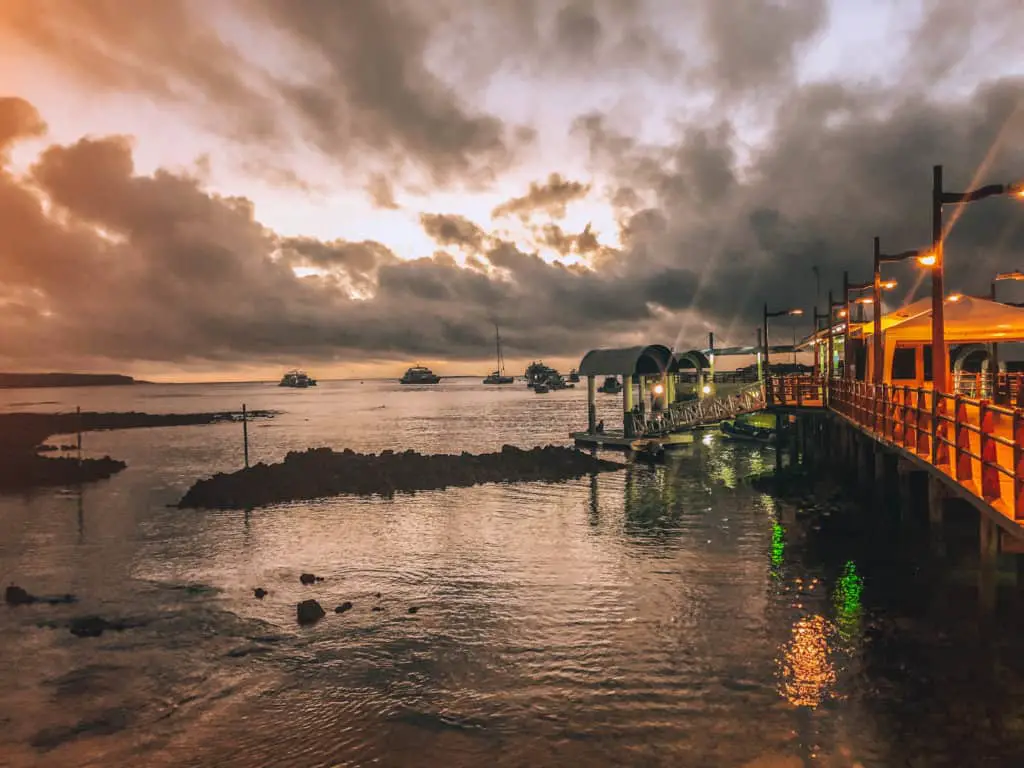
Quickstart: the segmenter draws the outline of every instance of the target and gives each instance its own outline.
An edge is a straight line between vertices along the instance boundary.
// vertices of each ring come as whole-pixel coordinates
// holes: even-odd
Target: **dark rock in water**
[[[254,595],[257,599],[261,599],[265,597],[268,593],[265,589],[261,588],[256,588],[254,591]]]
[[[348,611],[353,608],[353,603],[349,601],[345,601],[340,605],[335,608],[335,613],[340,614]]]
[[[25,605],[35,603],[38,599],[20,587],[15,585],[9,585],[5,591],[5,602],[9,605]]]
[[[299,624],[311,624],[316,622],[325,616],[325,612],[321,606],[316,600],[310,599],[300,602],[297,606],[297,619]]]
[[[386,451],[380,454],[357,454],[348,449],[338,452],[325,448],[309,449],[303,452],[290,452],[282,463],[271,465],[261,463],[229,474],[218,474],[208,479],[197,481],[178,504],[179,508],[250,509],[264,505],[344,494],[389,496],[393,494],[501,482],[559,481],[622,468],[623,464],[602,459],[572,448],[549,446],[526,450],[506,445],[498,453],[453,455],[445,454],[425,455],[409,450],[398,453]]]
[[[323,581],[322,577],[318,577],[313,574],[309,573],[302,573],[300,576],[300,582],[305,585],[311,585],[319,581]]]
[[[121,631],[130,627],[131,625],[122,621],[110,621],[98,616],[86,616],[72,619],[69,625],[69,629],[72,634],[78,637],[98,637],[108,630]]]
[[[415,614],[418,612],[419,608],[414,606],[408,608],[408,613],[411,614]]]
[[[384,610],[384,608],[380,606],[375,606],[371,608],[372,613],[373,612],[380,612]]]

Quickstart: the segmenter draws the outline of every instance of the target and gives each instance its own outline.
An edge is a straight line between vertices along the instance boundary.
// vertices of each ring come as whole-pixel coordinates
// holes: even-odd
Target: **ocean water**
[[[123,458],[129,469],[104,483],[0,498],[0,578],[41,594],[74,592],[77,605],[0,608],[0,766],[659,766],[967,766],[1024,764],[1024,636],[1014,563],[1004,562],[996,609],[984,611],[977,597],[970,519],[951,519],[942,548],[929,544],[918,524],[870,506],[814,517],[752,489],[743,479],[774,464],[770,450],[704,437],[663,468],[640,466],[560,484],[491,485],[378,499],[341,497],[241,512],[178,510],[172,506],[195,479],[242,463],[240,424],[86,433],[85,453]],[[0,391],[0,410],[124,410],[182,412],[248,408],[281,410],[278,418],[250,423],[251,461],[278,461],[290,450],[314,446],[459,452],[561,442],[586,421],[584,389],[535,396],[521,384],[493,388],[465,379],[420,388],[370,380],[288,391],[268,384]],[[66,630],[70,618],[91,614],[128,621],[132,628],[79,639]],[[321,601],[329,615],[312,628],[295,624],[295,604],[309,596]],[[612,422],[620,399],[599,395],[600,416]],[[325,578],[313,587],[299,584],[305,570]],[[331,609],[345,600],[355,608],[338,616]]]

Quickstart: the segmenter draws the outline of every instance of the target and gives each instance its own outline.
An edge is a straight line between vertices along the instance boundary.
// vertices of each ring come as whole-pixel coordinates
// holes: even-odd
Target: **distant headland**
[[[118,386],[148,383],[129,376],[113,374],[55,373],[0,373],[0,389],[27,388],[84,387],[93,386]]]

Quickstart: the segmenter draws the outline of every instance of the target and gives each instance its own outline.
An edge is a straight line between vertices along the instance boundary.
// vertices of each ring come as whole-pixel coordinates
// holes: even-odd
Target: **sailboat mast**
[[[496,357],[498,372],[499,376],[504,374],[502,357],[501,352],[499,327],[495,323],[496,341]]]

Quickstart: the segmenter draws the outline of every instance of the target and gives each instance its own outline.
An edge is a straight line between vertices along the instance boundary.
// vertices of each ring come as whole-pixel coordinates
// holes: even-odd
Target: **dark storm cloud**
[[[489,249],[478,249],[473,268],[463,268],[446,254],[402,262],[381,244],[280,237],[259,224],[250,200],[207,193],[197,178],[162,170],[148,176],[135,170],[130,139],[113,136],[51,146],[41,153],[26,179],[0,173],[0,305],[0,359],[5,365],[95,368],[144,361],[173,365],[281,363],[298,355],[311,360],[405,359],[408,355],[479,359],[489,354],[491,322],[507,327],[508,348],[522,354],[574,354],[582,332],[588,336],[595,327],[626,332],[653,313],[644,289],[620,285],[613,270],[605,274],[549,263],[479,230],[454,230]],[[4,120],[5,134],[23,133],[32,120]],[[313,276],[296,277],[293,266],[317,268]]]
[[[555,218],[563,218],[566,214],[566,207],[569,203],[582,198],[589,192],[590,186],[577,181],[565,179],[558,173],[552,173],[545,183],[532,182],[526,194],[512,199],[496,207],[492,212],[493,218],[498,218],[515,215],[524,220],[528,219],[535,213],[545,213]]]
[[[655,274],[680,261],[702,265],[693,307],[723,331],[754,327],[761,301],[810,308],[815,301],[812,267],[819,266],[825,288],[839,285],[844,268],[855,282],[869,278],[871,238],[877,233],[888,250],[924,247],[930,238],[930,192],[932,164],[945,163],[948,188],[962,190],[974,184],[1024,179],[1024,79],[1006,79],[983,86],[966,102],[920,98],[892,99],[892,94],[833,85],[811,86],[795,92],[779,106],[775,131],[739,181],[719,147],[690,132],[674,147],[647,147],[612,134],[595,118],[582,122],[597,160],[613,170],[632,193],[654,195],[662,205],[631,217],[624,226],[623,240],[634,255],[629,262]],[[985,201],[965,208],[948,242],[947,272],[950,287],[981,293],[994,271],[1017,265],[1024,250],[1024,212],[1018,202],[1005,199]],[[905,271],[902,285],[910,286],[918,275]],[[948,209],[947,222],[956,214]]]
[[[827,22],[827,5],[825,0],[732,0],[726,3],[719,0],[701,0],[706,44],[709,48],[710,60],[704,75],[714,88],[726,94],[735,94],[767,86],[775,86],[793,76],[799,46],[811,40]]]
[[[1020,30],[1024,28],[1024,4],[1016,0],[977,0],[967,3],[954,0],[926,0],[922,4],[922,20],[911,36],[907,54],[909,65],[909,79],[921,86],[928,86],[958,70],[986,73],[1001,60],[1019,58],[1021,49]]]
[[[464,178],[485,179],[505,166],[530,131],[508,131],[498,118],[472,110],[452,87],[441,81],[426,65],[426,49],[432,37],[429,16],[422,5],[392,0],[307,0],[301,3],[261,0],[224,6],[238,11],[251,27],[246,45],[269,49],[285,40],[293,44],[307,68],[291,79],[274,74],[241,55],[201,14],[202,5],[183,0],[140,0],[130,3],[106,0],[77,3],[41,0],[5,9],[4,32],[17,36],[92,85],[119,91],[139,91],[197,109],[207,126],[261,146],[287,146],[300,137],[330,157],[362,168],[365,152],[398,169],[411,166],[438,184]]]
[[[420,214],[420,223],[426,233],[440,245],[445,246],[451,245],[478,251],[482,249],[487,235],[478,225],[463,216],[451,214],[426,214]]]

